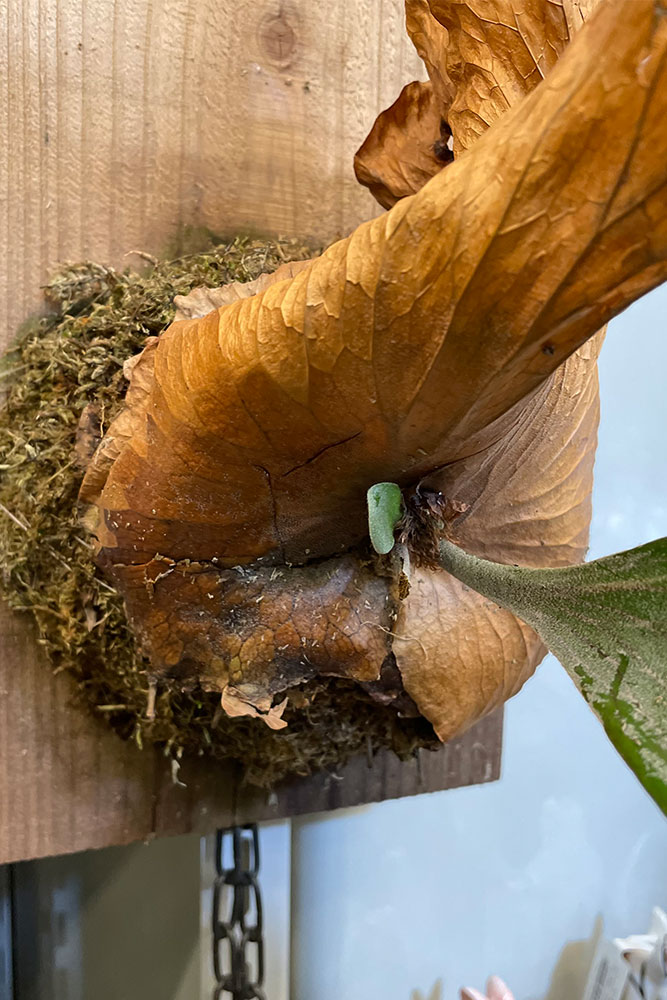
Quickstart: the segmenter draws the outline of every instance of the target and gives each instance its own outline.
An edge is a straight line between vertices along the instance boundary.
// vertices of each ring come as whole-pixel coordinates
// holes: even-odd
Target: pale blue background
[[[444,1000],[455,1000],[460,984],[482,987],[488,972],[505,976],[519,1000],[543,997],[557,955],[566,939],[588,937],[598,911],[612,936],[645,930],[654,902],[667,907],[667,822],[608,743],[607,737],[558,663],[551,656],[507,708],[502,780],[496,784],[423,796],[294,822],[293,1000],[407,1000],[416,986],[426,994],[438,977],[444,978]],[[600,362],[602,409],[590,557],[595,557],[667,535],[667,289],[665,285],[612,322]]]

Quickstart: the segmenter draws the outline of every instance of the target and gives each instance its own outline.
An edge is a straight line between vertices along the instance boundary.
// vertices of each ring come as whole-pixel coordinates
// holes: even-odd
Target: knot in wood
[[[294,18],[281,7],[277,13],[265,14],[260,22],[258,32],[260,46],[265,57],[275,64],[283,68],[290,64],[295,52],[297,35],[293,22]]]

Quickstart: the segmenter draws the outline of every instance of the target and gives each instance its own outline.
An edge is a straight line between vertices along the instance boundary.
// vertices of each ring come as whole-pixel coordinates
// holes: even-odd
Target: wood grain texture
[[[86,0],[24,0],[0,5],[0,64],[4,81],[0,105],[0,348],[7,343],[18,323],[41,305],[40,287],[56,263],[88,257],[118,266],[133,261],[124,255],[138,249],[159,254],[178,249],[184,227],[206,227],[221,234],[244,230],[331,240],[377,212],[370,195],[358,186],[352,170],[353,154],[378,112],[390,102],[403,83],[425,72],[405,32],[402,0],[316,0]]]
[[[105,723],[73,703],[74,688],[66,675],[53,676],[24,619],[2,610],[0,621],[0,845],[0,862],[128,842],[151,832],[155,762],[153,755],[134,752],[132,747],[118,739]]]
[[[42,305],[40,287],[58,262],[88,257],[120,267],[137,261],[130,251],[179,252],[189,226],[222,234],[244,230],[331,240],[378,211],[369,194],[355,182],[352,156],[374,118],[406,81],[426,74],[405,33],[403,0],[342,0],[335,4],[311,0],[121,0],[23,0],[0,6],[0,63],[5,81],[0,104],[0,349],[10,341],[18,324]],[[370,769],[364,759],[353,762],[342,773],[290,782],[270,795],[242,786],[238,769],[187,760],[179,774],[186,787],[173,783],[170,766],[159,754],[125,744],[80,704],[67,675],[53,677],[23,618],[0,615],[0,863],[194,830],[204,833],[236,819],[273,818],[497,778],[499,768],[501,719],[490,720],[437,754],[424,754],[420,768],[384,754]]]
[[[23,616],[11,615],[0,605],[0,801],[0,863],[191,832],[206,833],[235,821],[258,821],[332,809],[494,780],[499,777],[503,712],[495,714],[435,753],[420,752],[419,758],[402,764],[392,753],[381,753],[370,766],[366,758],[356,758],[338,772],[284,781],[271,792],[244,785],[239,767],[197,759],[184,760],[175,782],[169,762],[155,749],[141,750],[121,740],[79,700],[67,674],[53,675]]]

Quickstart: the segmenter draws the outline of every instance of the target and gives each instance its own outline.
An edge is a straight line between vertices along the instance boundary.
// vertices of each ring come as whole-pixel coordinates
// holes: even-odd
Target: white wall
[[[425,992],[442,976],[444,1000],[454,1000],[461,984],[481,986],[489,972],[501,974],[514,988],[516,1000],[530,1000],[543,996],[558,952],[566,939],[587,937],[599,911],[612,935],[643,931],[653,903],[667,904],[667,822],[606,740],[606,736],[559,664],[551,656],[508,707],[502,780],[496,784],[428,795],[294,822],[293,1000],[407,1000],[414,986]],[[640,302],[612,323],[601,359],[602,420],[597,468],[591,558],[667,534],[667,285]]]

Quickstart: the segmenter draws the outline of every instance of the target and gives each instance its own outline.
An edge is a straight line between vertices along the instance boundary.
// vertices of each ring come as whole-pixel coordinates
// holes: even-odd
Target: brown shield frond
[[[448,34],[445,67],[455,95],[447,111],[447,119],[453,135],[455,156],[465,150],[512,106],[534,89],[554,66],[570,38],[565,10],[561,4],[533,0],[429,0],[430,14]]]
[[[566,361],[528,403],[502,418],[499,438],[491,447],[442,469],[423,483],[458,499],[467,511],[449,528],[449,537],[468,551],[487,558],[529,566],[561,566],[582,561],[587,549],[598,416],[597,354],[602,338],[600,334]],[[444,742],[517,692],[546,652],[535,633],[510,613],[466,587],[449,574],[427,567],[417,567],[410,577],[410,593],[400,602],[393,651],[408,694]]]
[[[370,682],[395,657],[406,688],[444,739],[516,689],[541,653],[535,637],[512,619],[502,621],[484,606],[489,628],[472,637],[466,630],[467,616],[480,610],[444,576],[435,596],[430,570],[415,566],[406,599],[394,563],[374,563],[366,547],[365,493],[374,482],[389,480],[408,486],[429,480],[467,508],[450,530],[472,551],[540,564],[580,559],[585,545],[596,415],[595,364],[591,351],[572,356],[608,319],[667,275],[666,19],[663,0],[606,0],[542,82],[508,111],[458,159],[382,217],[365,224],[292,276],[199,318],[175,322],[136,364],[127,410],[111,428],[84,481],[82,497],[95,507],[99,557],[126,598],[129,614],[158,673],[218,688],[234,711],[245,703],[275,724],[285,692],[319,672]],[[488,30],[487,43],[501,48],[496,69],[503,64],[504,33]],[[472,120],[461,104],[460,123]]]
[[[378,117],[371,132],[356,154],[354,160],[355,174],[360,183],[365,184],[379,203],[385,208],[390,208],[400,199],[416,192],[453,157],[447,144],[448,133],[431,83],[415,81],[404,88],[394,104]]]
[[[583,19],[581,12],[574,9],[575,0],[567,0],[566,5],[538,0],[418,0],[406,0],[406,28],[429,74],[429,83],[408,83],[395,103],[381,114],[354,158],[357,179],[368,187],[383,207],[390,207],[400,198],[415,193],[448,162],[462,153],[515,103],[533,90],[553,66]],[[596,0],[584,0],[590,8]]]

